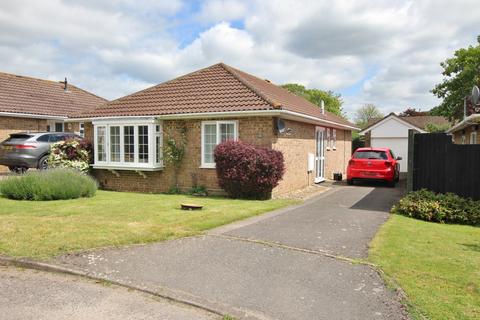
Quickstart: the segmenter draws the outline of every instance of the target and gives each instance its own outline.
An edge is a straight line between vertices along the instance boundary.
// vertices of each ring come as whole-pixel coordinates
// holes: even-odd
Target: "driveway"
[[[210,320],[219,319],[219,317],[182,304],[175,304],[163,299],[155,298],[150,295],[128,290],[124,288],[105,284],[100,285],[92,281],[70,276],[30,270],[23,270],[15,268],[0,267],[0,319],[5,320],[15,320],[19,319],[28,320],[82,319],[97,320],[148,319],[171,320]]]
[[[369,266],[351,261],[367,256],[368,244],[380,225],[387,219],[390,206],[401,195],[401,190],[381,187],[358,186],[352,187],[341,186],[333,188],[322,195],[299,206],[272,213],[213,230],[206,235],[146,245],[102,250],[60,257],[53,262],[93,275],[169,295],[246,319],[407,319],[406,314],[395,293],[387,289],[379,275]]]

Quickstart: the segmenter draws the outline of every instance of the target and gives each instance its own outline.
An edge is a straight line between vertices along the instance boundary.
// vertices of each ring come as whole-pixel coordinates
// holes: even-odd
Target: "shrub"
[[[463,198],[457,195],[450,193],[442,194],[438,194],[425,189],[411,192],[401,199],[398,204],[391,209],[393,213],[399,214],[418,219],[428,221],[444,223],[452,223],[463,224],[480,225],[480,201],[475,201],[469,198]]]
[[[76,139],[69,139],[65,141],[60,141],[52,144],[48,162],[50,168],[69,168],[78,170],[84,172],[88,172],[91,159],[91,152],[92,148],[90,143],[84,140],[81,141]]]
[[[270,197],[272,189],[277,186],[284,173],[284,161],[283,154],[279,151],[255,146],[241,142],[232,141],[228,141],[217,145],[214,151],[214,156],[219,184],[227,193],[230,197],[237,198],[266,199]]]
[[[78,171],[70,169],[51,169],[42,171],[33,171],[21,176],[13,176],[0,182],[0,191],[5,197],[18,200],[48,200],[73,199],[83,197],[90,197],[94,196],[97,189],[96,181],[92,178]]]

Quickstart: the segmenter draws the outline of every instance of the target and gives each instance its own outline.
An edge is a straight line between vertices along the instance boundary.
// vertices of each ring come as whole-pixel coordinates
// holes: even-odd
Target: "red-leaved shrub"
[[[220,187],[224,189],[230,197],[237,198],[262,199],[266,199],[270,198],[272,189],[277,186],[285,171],[283,154],[279,151],[256,146],[238,141],[226,141],[216,146],[214,153],[214,157],[216,164],[216,169]]]

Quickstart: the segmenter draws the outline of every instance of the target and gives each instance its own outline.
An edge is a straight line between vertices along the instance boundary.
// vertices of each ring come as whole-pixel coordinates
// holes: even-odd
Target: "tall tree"
[[[457,50],[452,58],[447,59],[440,64],[443,69],[442,73],[445,77],[442,83],[436,85],[432,92],[434,95],[443,100],[440,105],[432,109],[431,113],[435,115],[441,115],[447,117],[452,120],[455,119],[462,119],[463,115],[463,103],[465,96],[470,95],[473,85],[480,85],[480,35],[477,39],[478,44],[475,46],[471,46]]]
[[[282,85],[282,87],[295,94],[302,97],[319,106],[321,106],[321,101],[324,101],[325,107],[326,110],[336,115],[344,117],[342,106],[343,102],[340,94],[335,93],[332,91],[325,91],[317,89],[307,89],[303,85],[292,83]]]
[[[357,126],[363,129],[364,128],[368,125],[369,121],[373,120],[374,119],[383,118],[384,116],[380,110],[373,104],[365,104],[365,105],[356,110],[354,118],[354,120]]]

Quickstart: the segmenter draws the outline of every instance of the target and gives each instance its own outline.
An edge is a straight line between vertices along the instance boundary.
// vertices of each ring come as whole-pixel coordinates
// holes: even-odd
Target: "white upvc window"
[[[330,135],[331,130],[332,129],[328,128],[326,130],[326,139],[327,141],[326,146],[326,150],[330,150],[331,148],[331,133]]]
[[[478,132],[475,131],[471,132],[470,137],[470,144],[476,144],[477,142],[477,133]]]
[[[201,138],[201,167],[206,168],[215,168],[214,155],[214,150],[216,146],[222,142],[229,140],[238,140],[238,121],[202,121]]]
[[[85,124],[84,122],[80,122],[79,125],[79,135],[82,137],[84,137],[85,129]]]
[[[336,129],[332,129],[332,149],[335,150],[336,150],[336,138],[337,140],[336,133]]]
[[[109,120],[100,120],[93,123],[94,127],[94,168],[106,168],[132,170],[153,170],[163,168],[162,129],[162,124],[157,122],[153,119],[146,120],[125,120],[121,121]]]

